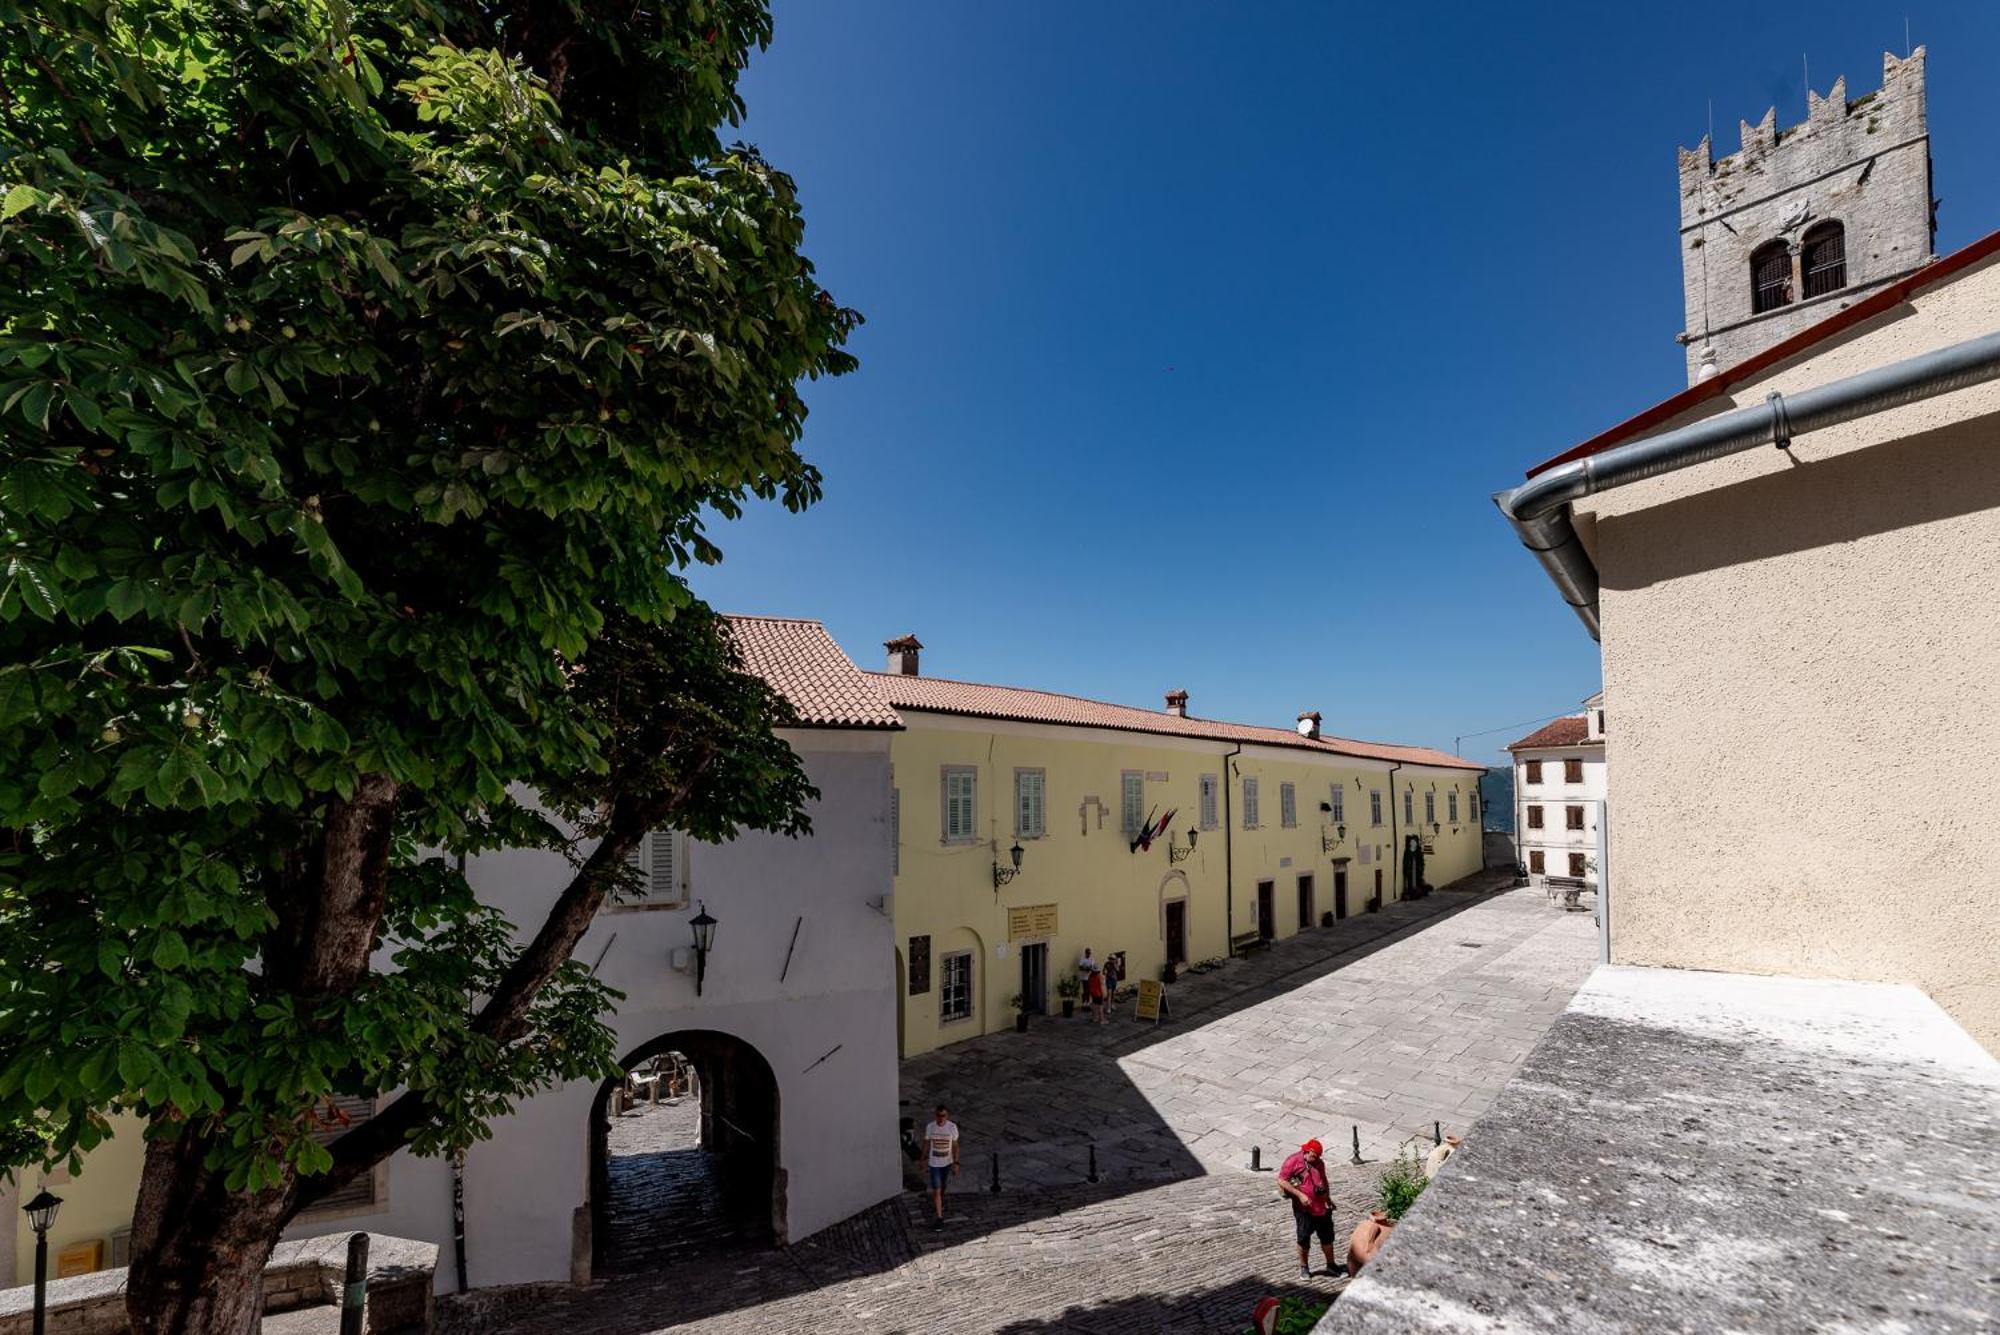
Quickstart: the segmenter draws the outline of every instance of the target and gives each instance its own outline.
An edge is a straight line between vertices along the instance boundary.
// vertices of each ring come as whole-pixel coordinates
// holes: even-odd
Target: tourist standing
[[[934,1207],[934,1230],[942,1230],[945,1219],[944,1198],[949,1179],[958,1171],[960,1131],[954,1121],[950,1120],[947,1107],[939,1104],[935,1111],[934,1121],[925,1127],[928,1181]]]
[[[1103,963],[1103,971],[1105,975],[1105,984],[1107,1009],[1115,1013],[1115,1003],[1118,989],[1123,979],[1123,964],[1121,955],[1115,953],[1107,956]]]
[[[1278,1172],[1278,1188],[1291,1201],[1295,1224],[1295,1237],[1302,1278],[1310,1278],[1312,1273],[1309,1261],[1311,1239],[1318,1237],[1329,1274],[1335,1273],[1334,1234],[1330,1188],[1322,1160],[1322,1146],[1315,1138],[1304,1143],[1298,1152],[1287,1158]]]
[[[1100,968],[1090,973],[1085,980],[1086,993],[1096,1024],[1103,1025],[1106,1021],[1105,1011],[1106,999],[1106,982],[1104,970]]]

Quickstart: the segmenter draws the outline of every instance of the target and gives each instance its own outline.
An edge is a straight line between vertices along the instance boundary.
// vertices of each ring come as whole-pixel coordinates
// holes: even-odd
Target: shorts
[[[1323,1246],[1332,1247],[1334,1240],[1333,1218],[1330,1211],[1323,1215],[1314,1215],[1296,1206],[1294,1208],[1296,1240],[1298,1246],[1307,1247],[1315,1234]]]
[[[937,1166],[928,1166],[928,1178],[930,1189],[935,1191],[945,1189],[951,1174],[951,1165]]]

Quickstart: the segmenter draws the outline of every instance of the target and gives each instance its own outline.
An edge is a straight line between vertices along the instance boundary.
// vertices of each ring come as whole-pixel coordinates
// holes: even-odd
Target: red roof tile
[[[1588,719],[1583,716],[1567,716],[1553,721],[1526,737],[1510,745],[1507,750],[1584,745],[1603,745],[1602,738],[1593,739],[1588,736]]]
[[[1385,761],[1482,771],[1485,765],[1432,749],[1359,741],[1325,735],[1315,742],[1292,730],[1192,718],[1043,691],[909,675],[867,672],[889,704],[901,709],[1175,736],[1224,742],[1240,742]]]
[[[901,719],[818,621],[755,616],[727,615],[735,643],[747,670],[764,679],[795,708],[804,727],[901,728]]]
[[[1527,469],[1530,478],[1556,466],[1597,453],[1634,438],[1709,399],[1721,396],[1729,387],[1755,379],[1771,367],[1802,352],[1821,341],[1903,303],[1911,293],[1933,286],[2000,251],[2000,231],[1996,231],[1866,296],[1855,303],[1705,380],[1701,381],[1568,450]]]

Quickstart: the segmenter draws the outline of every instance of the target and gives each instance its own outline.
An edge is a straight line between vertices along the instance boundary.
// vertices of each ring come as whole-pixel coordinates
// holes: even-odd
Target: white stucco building
[[[1602,691],[1585,701],[1581,713],[1556,719],[1508,748],[1514,759],[1515,833],[1520,860],[1535,884],[1545,884],[1549,878],[1577,880],[1596,887],[1599,812],[1608,792],[1605,758],[1605,711]]]
[[[657,1053],[679,1052],[700,1076],[700,1148],[727,1167],[727,1188],[715,1197],[740,1214],[733,1234],[754,1242],[794,1242],[893,1195],[900,1187],[892,887],[890,738],[902,721],[817,621],[730,617],[744,664],[790,700],[802,724],[783,733],[819,792],[806,839],[752,833],[718,846],[656,831],[640,856],[653,890],[646,900],[604,910],[574,953],[626,997],[609,1020],[626,1068]],[[608,1243],[606,1113],[611,1087],[584,1080],[541,1093],[492,1123],[492,1135],[463,1156],[463,1251],[454,1240],[454,1164],[401,1152],[288,1228],[288,1239],[364,1230],[436,1243],[438,1291],[456,1291],[461,1257],[467,1286],[589,1279]],[[49,1179],[66,1201],[51,1251],[94,1240],[98,1265],[122,1265],[139,1167],[137,1123],[88,1155],[81,1174]],[[571,874],[554,852],[513,851],[471,859],[466,874],[477,895],[531,935]],[[689,921],[703,908],[717,923],[698,996]],[[357,1121],[374,1111],[366,1101],[342,1102]]]

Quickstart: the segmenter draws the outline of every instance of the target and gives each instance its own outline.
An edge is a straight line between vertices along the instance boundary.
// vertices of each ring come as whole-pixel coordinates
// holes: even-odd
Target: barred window
[[[1844,244],[1844,231],[1841,223],[1829,221],[1817,224],[1806,232],[1802,244],[1804,296],[1811,299],[1846,287]]]
[[[1753,313],[1760,313],[1781,308],[1792,303],[1792,258],[1785,242],[1777,239],[1756,250],[1751,259],[1753,286]]]
[[[944,955],[940,961],[940,1016],[943,1021],[970,1019],[972,1012],[972,956],[969,951]]]

